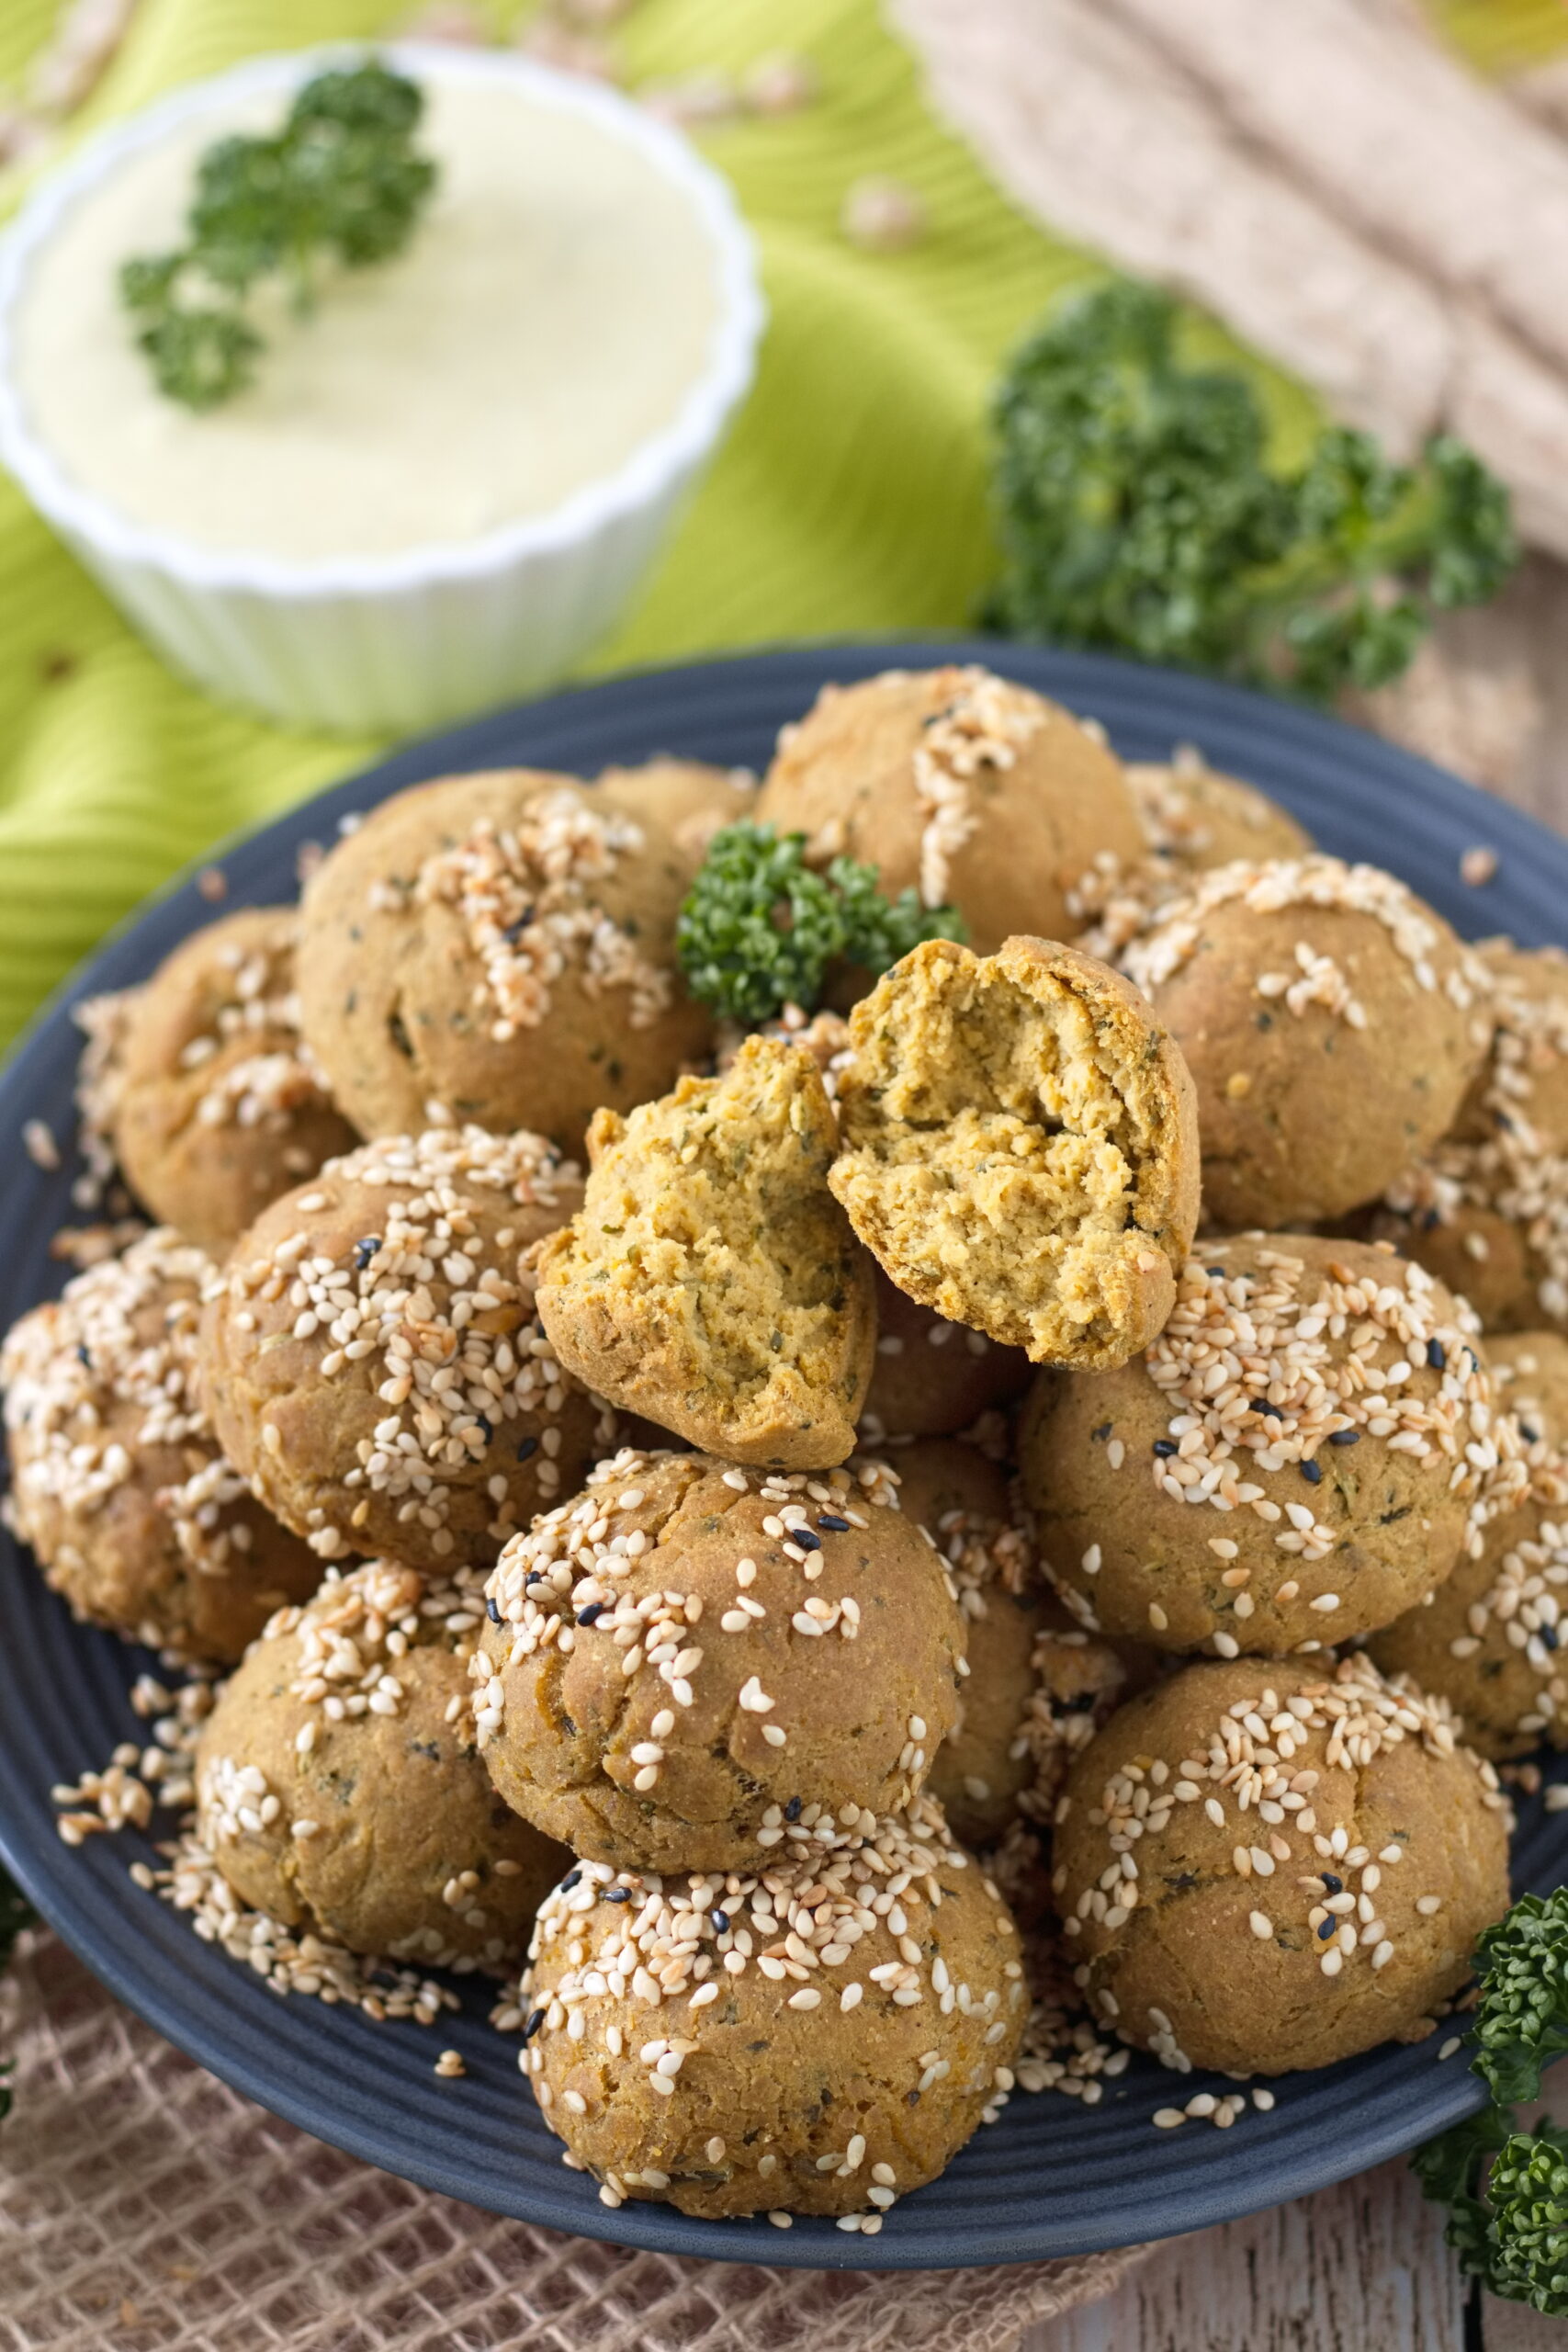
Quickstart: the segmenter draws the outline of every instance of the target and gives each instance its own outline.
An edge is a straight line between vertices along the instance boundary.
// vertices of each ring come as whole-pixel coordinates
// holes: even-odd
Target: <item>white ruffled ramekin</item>
[[[712,243],[719,303],[708,357],[669,426],[641,445],[618,471],[581,490],[547,515],[502,527],[476,539],[367,559],[290,563],[251,551],[205,548],[132,522],[70,481],[28,418],[12,378],[10,329],[29,264],[79,194],[110,175],[121,160],[210,109],[254,94],[285,93],[344,54],[343,45],[254,60],[225,74],[185,88],[95,139],[38,190],[0,241],[0,463],[118,605],[175,665],[215,694],[292,724],[353,732],[415,732],[502,703],[553,683],[616,621],[750,386],[765,315],[750,240],[725,181],[675,132],[615,93],[502,52],[397,42],[380,51],[417,80],[503,80],[538,102],[584,118],[637,150],[683,194]]]

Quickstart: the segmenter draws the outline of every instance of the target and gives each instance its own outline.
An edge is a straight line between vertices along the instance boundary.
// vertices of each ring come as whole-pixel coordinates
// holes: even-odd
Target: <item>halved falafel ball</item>
[[[838,1132],[814,1060],[806,1049],[753,1035],[721,1079],[683,1078],[671,1095],[622,1118],[601,1112],[589,1130],[590,1172],[581,1212],[536,1253],[539,1314],[560,1361],[598,1394],[710,1451],[750,1464],[808,1469],[840,1462],[850,1453],[873,1367],[875,1329],[872,1268],[827,1185]]]
[[[1197,1220],[1198,1141],[1191,1085],[1181,1059],[1144,1001],[1117,973],[1072,949],[1033,938],[1011,938],[989,959],[947,940],[924,943],[887,973],[850,1018],[854,1057],[838,1084],[841,1150],[829,1179],[856,1230],[897,1287],[919,1302],[1042,1363],[1099,1368],[1122,1363],[1162,1327]]]

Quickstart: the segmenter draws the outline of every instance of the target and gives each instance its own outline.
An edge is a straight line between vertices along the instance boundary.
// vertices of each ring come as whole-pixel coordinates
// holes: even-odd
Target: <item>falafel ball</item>
[[[480,1571],[428,1580],[399,1564],[378,1559],[342,1577],[332,1571],[310,1603],[277,1613],[221,1689],[199,1735],[196,1754],[197,1833],[239,1899],[290,1928],[310,1930],[351,1951],[427,1965],[499,1968],[524,1951],[536,1905],[570,1865],[570,1856],[530,1827],[498,1799],[477,1752],[467,1664],[484,1610]]]
[[[1331,1646],[1388,1623],[1438,1586],[1464,1552],[1478,1553],[1488,1519],[1519,1499],[1527,1479],[1517,1427],[1495,1405],[1473,1318],[1421,1269],[1376,1246],[1292,1234],[1207,1241],[1185,1268],[1171,1320],[1145,1354],[1113,1372],[1042,1383],[1026,1407],[1018,1443],[1021,1483],[1046,1570],[1085,1626],[1182,1652],[1211,1645],[1224,1657]]]
[[[203,1314],[201,1349],[204,1383],[220,1438],[267,1505],[323,1559],[387,1553],[418,1567],[493,1560],[509,1535],[581,1478],[606,1416],[559,1365],[536,1319],[520,1254],[571,1215],[581,1196],[575,1174],[538,1136],[436,1128],[412,1137],[387,1136],[330,1164],[308,1184],[274,1204],[238,1243]]]
[[[651,815],[635,820],[575,779],[539,771],[513,770],[439,779],[387,800],[331,851],[304,888],[297,965],[301,1027],[342,1108],[366,1136],[419,1131],[439,1112],[502,1133],[521,1127],[549,1136],[564,1152],[576,1153],[595,1109],[624,1111],[669,1089],[682,1064],[702,1058],[712,1036],[708,1013],[683,991],[674,956],[674,922],[694,863]]]
[[[914,888],[925,906],[957,905],[977,953],[988,956],[1012,933],[1066,938],[1071,930],[1066,894],[1100,852],[1132,863],[1145,849],[1143,828],[1119,763],[1098,732],[1034,692],[972,666],[889,673],[846,686],[827,685],[804,719],[783,729],[756,807],[758,820],[807,836],[807,855],[825,864],[839,854],[875,864],[886,894]]]
[[[933,1548],[895,1510],[862,1509],[849,1472],[785,1475],[747,1469],[703,1456],[626,1453],[595,1467],[586,1488],[510,1543],[487,1589],[494,1610],[472,1668],[485,1689],[475,1703],[482,1752],[499,1792],[521,1814],[589,1859],[635,1870],[737,1869],[780,1847],[807,1806],[850,1826],[911,1801],[954,1719],[965,1635],[951,1584]]]
[[[1056,1819],[1054,1885],[1079,1987],[1097,2018],[1179,2070],[1212,2067],[1238,2076],[1325,2065],[1391,2039],[1416,2038],[1432,2011],[1469,1977],[1476,1937],[1508,1906],[1508,1809],[1492,1768],[1459,1744],[1451,1711],[1403,1679],[1390,1682],[1362,1656],[1328,1667],[1300,1661],[1197,1663],[1121,1709],[1073,1766]]]
[[[220,1257],[264,1208],[359,1139],[332,1101],[326,1080],[300,1035],[293,968],[298,916],[291,908],[238,910],[185,939],[130,1002],[118,1046],[113,1083],[112,1144],[129,1185],[155,1218]]]
[[[1375,1199],[1449,1129],[1486,1047],[1485,978],[1447,922],[1392,876],[1324,855],[1261,864],[1240,862],[1203,875],[1123,951],[1121,961],[1183,1054],[1198,1091],[1205,1218],[1229,1229],[1329,1220]]]
[[[321,1579],[321,1561],[265,1510],[221,1449],[201,1399],[196,1340],[202,1287],[215,1271],[207,1254],[165,1227],[153,1229],[71,1280],[60,1300],[35,1307],[12,1329],[0,1353],[0,1379],[14,1483],[7,1511],[13,1531],[33,1548],[47,1580],[80,1618],[186,1658],[226,1663],[237,1658],[280,1604],[306,1600]]]
[[[922,1802],[852,1837],[807,1811],[764,1869],[651,1876],[588,1863],[542,1905],[520,1997],[527,2012],[525,2071],[545,2120],[602,2186],[606,2203],[646,2198],[714,2219],[769,2211],[865,2217],[871,2233],[897,2198],[937,2177],[1007,2089],[1029,2007],[1016,1928],[1006,1904],[981,1867],[953,1844],[937,1806]],[[655,1969],[660,1998],[648,2006]]]

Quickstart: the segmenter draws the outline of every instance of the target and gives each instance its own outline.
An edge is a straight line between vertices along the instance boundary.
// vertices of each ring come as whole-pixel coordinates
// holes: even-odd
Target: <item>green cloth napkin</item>
[[[704,134],[701,144],[732,180],[760,243],[772,318],[756,390],[628,622],[585,665],[584,675],[782,639],[963,626],[990,567],[984,422],[987,388],[1007,348],[1055,295],[1095,274],[1097,264],[1021,217],[924,105],[916,67],[868,0],[639,0],[617,32],[631,82],[745,65],[781,47],[810,58],[821,80],[821,99],[795,117],[747,120]],[[382,748],[281,729],[219,707],[167,672],[0,475],[0,1040],[10,1035],[107,928],[215,841],[268,818]],[[73,132],[138,107],[173,85],[263,51],[391,31],[408,11],[378,0],[140,0],[129,39]],[[929,211],[930,234],[911,252],[874,257],[847,244],[837,226],[844,189],[869,172],[892,175],[916,189]],[[50,33],[56,0],[5,0],[0,8],[0,83],[15,78]],[[1254,362],[1289,438],[1312,414],[1306,397]]]

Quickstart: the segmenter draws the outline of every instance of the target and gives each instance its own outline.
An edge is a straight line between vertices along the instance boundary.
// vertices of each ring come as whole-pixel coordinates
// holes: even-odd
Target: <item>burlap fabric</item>
[[[1014,2268],[859,2278],[687,2261],[621,2250],[510,2222],[417,2188],[345,2156],[271,2117],[175,2052],[114,2001],[52,1937],[27,1937],[0,1995],[0,2048],[15,2059],[15,2109],[0,2129],[0,2345],[6,2352],[1010,2352],[1028,2327],[1108,2290],[1138,2256],[1126,2253]]]

